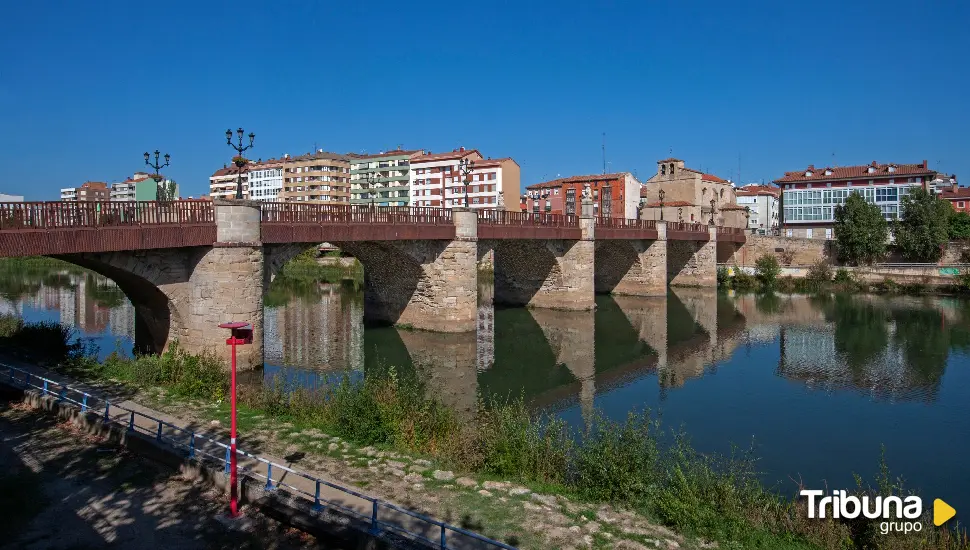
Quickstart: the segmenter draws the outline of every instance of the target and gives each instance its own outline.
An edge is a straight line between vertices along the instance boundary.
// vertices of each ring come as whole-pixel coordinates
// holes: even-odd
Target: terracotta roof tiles
[[[555,188],[567,183],[591,182],[598,181],[618,179],[627,176],[629,172],[618,173],[572,176],[564,178],[560,178],[527,186],[526,189]]]
[[[816,168],[811,164],[804,170],[788,172],[781,178],[773,182],[777,183],[827,181],[841,179],[893,176],[934,175],[936,172],[928,168],[925,160],[920,164],[879,164],[874,161],[867,165]],[[873,172],[868,172],[871,167]],[[890,171],[891,166],[894,170]]]

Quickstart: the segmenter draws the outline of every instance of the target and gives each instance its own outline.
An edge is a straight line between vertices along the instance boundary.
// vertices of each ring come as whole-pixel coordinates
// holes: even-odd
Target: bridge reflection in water
[[[264,384],[282,374],[289,382],[313,388],[351,372],[357,378],[384,365],[414,371],[443,401],[465,414],[473,415],[479,394],[485,399],[523,396],[534,407],[560,411],[577,405],[587,420],[599,398],[644,377],[655,377],[659,401],[691,380],[714,374],[740,351],[761,345],[777,346],[781,357],[771,372],[812,389],[856,391],[891,400],[934,400],[951,345],[959,345],[965,335],[966,306],[945,308],[940,300],[896,301],[865,297],[813,298],[802,296],[730,296],[707,289],[676,288],[665,298],[597,296],[595,311],[581,312],[493,307],[491,285],[479,285],[478,332],[447,334],[382,327],[364,327],[360,293],[346,286],[320,284],[317,293],[291,298],[289,302],[265,308],[267,366],[263,373]],[[946,327],[933,351],[917,351],[928,335],[918,335],[918,325],[925,323]]]

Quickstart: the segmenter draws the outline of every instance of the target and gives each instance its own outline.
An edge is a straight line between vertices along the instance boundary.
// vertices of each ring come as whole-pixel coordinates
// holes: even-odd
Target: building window
[[[661,165],[661,175],[666,175],[666,165]]]
[[[826,228],[825,231],[825,237],[827,240],[831,240],[833,236],[833,232],[832,228]]]
[[[962,208],[961,209],[965,208],[965,201],[958,201],[957,204],[958,208]]]
[[[673,162],[672,164],[671,162],[670,166],[669,171],[670,169],[670,175],[673,176],[675,171]]]
[[[791,229],[786,229],[786,237],[792,237],[793,235],[793,230]]]

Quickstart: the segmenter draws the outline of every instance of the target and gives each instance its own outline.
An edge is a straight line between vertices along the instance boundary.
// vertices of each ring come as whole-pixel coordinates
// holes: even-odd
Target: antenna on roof
[[[606,174],[606,168],[607,164],[606,160],[605,143],[605,132],[603,132],[602,135],[602,146],[603,168],[603,174]]]

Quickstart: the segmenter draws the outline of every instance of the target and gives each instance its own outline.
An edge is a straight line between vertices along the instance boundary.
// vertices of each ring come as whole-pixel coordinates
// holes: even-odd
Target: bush
[[[832,280],[832,269],[828,262],[824,259],[819,259],[810,267],[805,278],[813,284],[820,284],[827,283]]]
[[[726,286],[729,282],[729,278],[728,269],[723,266],[718,266],[716,272],[717,284],[720,288],[720,286]]]
[[[842,284],[849,284],[854,282],[852,275],[847,269],[843,268],[837,269],[834,278],[834,282]]]
[[[756,277],[763,287],[770,288],[774,286],[777,278],[781,271],[780,265],[776,256],[772,254],[764,254],[756,260],[755,266],[756,272]]]
[[[738,290],[750,290],[756,288],[757,284],[757,279],[753,276],[735,265],[734,274],[731,280],[731,287]]]

